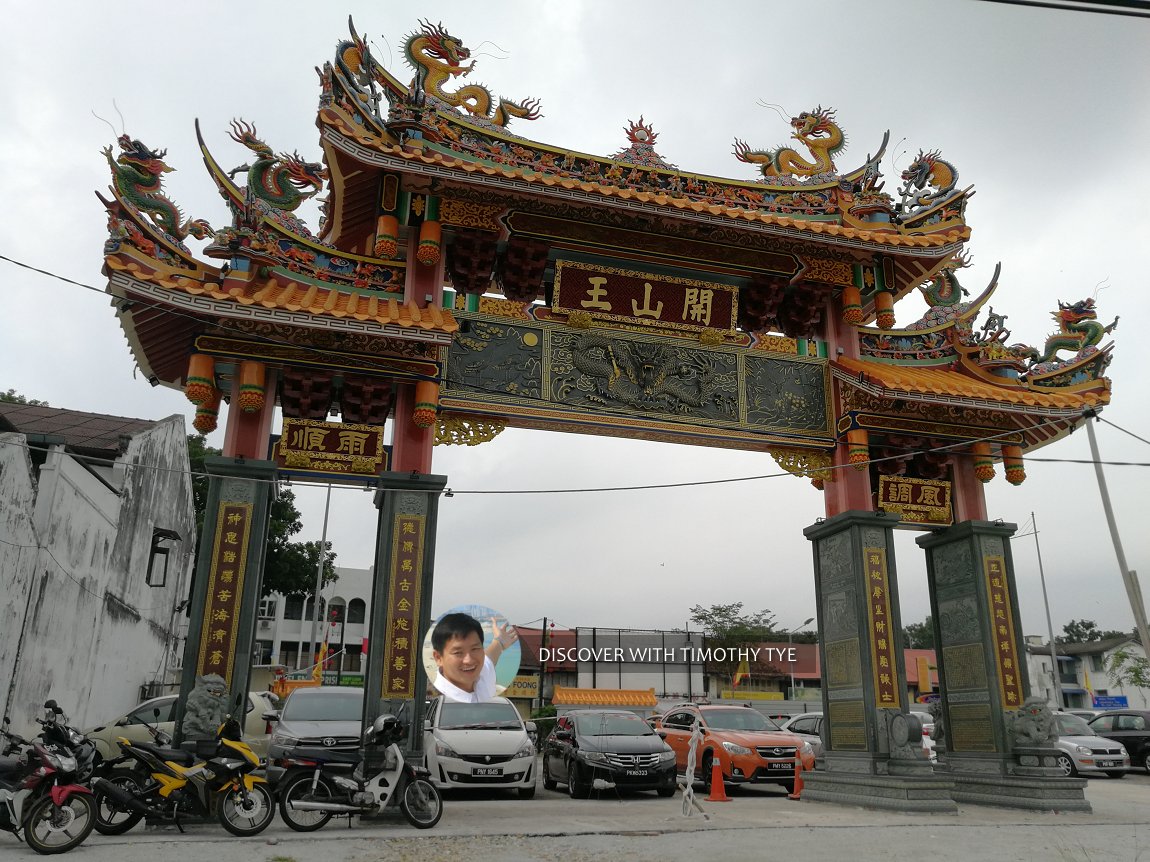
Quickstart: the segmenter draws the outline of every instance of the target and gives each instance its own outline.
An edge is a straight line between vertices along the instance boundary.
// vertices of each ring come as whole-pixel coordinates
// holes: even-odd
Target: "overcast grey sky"
[[[841,170],[859,166],[889,128],[892,144],[883,165],[889,192],[918,149],[938,149],[978,191],[968,209],[974,265],[961,276],[974,294],[986,284],[997,260],[1004,266],[993,308],[1008,315],[1013,340],[1042,345],[1057,301],[1097,294],[1101,320],[1120,314],[1108,421],[1150,439],[1145,343],[1150,319],[1145,273],[1150,127],[1150,20],[956,0],[825,0],[815,5],[789,2],[644,2],[238,3],[152,4],[143,9],[72,1],[29,5],[4,0],[6,28],[0,59],[1,254],[99,287],[105,216],[92,192],[110,183],[101,150],[116,136],[93,112],[120,126],[114,99],[131,135],[168,152],[167,192],[190,216],[224,224],[227,213],[198,159],[192,121],[199,117],[210,147],[225,167],[244,162],[248,152],[226,136],[232,117],[252,121],[270,146],[318,159],[316,67],[332,57],[350,14],[397,76],[408,78],[399,46],[421,17],[443,22],[480,60],[471,78],[510,98],[539,97],[545,117],[511,130],[544,142],[604,156],[623,148],[626,121],[643,116],[659,133],[659,153],[685,170],[751,179],[755,172],[730,154],[733,137],[763,149],[787,140],[787,123],[757,102],[779,103],[790,116],[819,104],[834,107],[850,146],[836,161]],[[488,604],[520,624],[546,616],[568,626],[681,627],[692,604],[742,601],[749,609],[770,608],[785,628],[814,615],[810,549],[800,531],[823,514],[821,496],[804,480],[786,477],[705,488],[634,492],[508,496],[458,494],[442,501],[434,613],[465,601]],[[107,298],[0,262],[0,385],[63,407],[148,418],[194,413],[180,392],[152,388],[138,375]],[[770,456],[539,432],[509,432],[479,448],[438,447],[434,464],[456,490],[591,488],[779,473]],[[1126,631],[1133,627],[1090,465],[1030,462],[1026,484],[1014,489],[1000,476],[988,486],[989,516],[1023,524],[1036,512],[1055,625],[1080,616]],[[1113,467],[1107,473],[1130,566],[1150,580],[1147,467]],[[329,533],[343,566],[368,566],[373,556],[374,511],[367,493],[336,490]],[[897,563],[906,623],[928,613],[923,559],[910,533],[899,533]],[[1045,631],[1033,536],[1013,546],[1026,633]],[[1107,460],[1150,463],[1150,446],[1101,423],[1098,438]],[[308,540],[319,538],[324,491],[295,486]],[[1088,459],[1085,431],[1039,452],[1040,457]],[[917,319],[922,303],[906,300],[897,308],[900,324]]]

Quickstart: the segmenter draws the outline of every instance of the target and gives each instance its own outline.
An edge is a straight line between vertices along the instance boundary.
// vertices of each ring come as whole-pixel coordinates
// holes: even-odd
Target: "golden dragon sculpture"
[[[810,152],[812,159],[808,161],[793,148],[780,146],[772,150],[753,150],[743,141],[736,138],[734,144],[734,155],[741,161],[759,165],[763,176],[767,178],[782,176],[810,176],[836,172],[832,157],[843,149],[846,141],[843,131],[834,120],[836,112],[832,109],[823,109],[821,105],[810,111],[805,111],[790,120],[793,131],[792,138],[802,143]]]

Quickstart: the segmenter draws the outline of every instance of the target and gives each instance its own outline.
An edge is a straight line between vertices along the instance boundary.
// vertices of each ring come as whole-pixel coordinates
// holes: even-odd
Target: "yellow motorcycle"
[[[220,728],[215,739],[197,741],[195,752],[170,747],[171,737],[148,725],[156,744],[130,742],[125,737],[117,740],[121,750],[120,766],[95,783],[96,830],[105,835],[117,835],[128,831],[145,817],[174,823],[182,831],[181,820],[186,818],[207,819],[215,816],[226,830],[238,836],[253,836],[264,830],[275,816],[274,798],[264,778],[252,774],[260,760],[242,738],[240,725],[230,717]]]

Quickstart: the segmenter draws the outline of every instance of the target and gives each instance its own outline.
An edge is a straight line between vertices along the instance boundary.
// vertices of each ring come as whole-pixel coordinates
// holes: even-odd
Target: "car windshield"
[[[740,708],[736,709],[707,709],[703,714],[705,724],[712,729],[751,731],[771,731],[780,729],[777,724],[753,709]]]
[[[1055,718],[1060,736],[1092,736],[1097,735],[1093,729],[1081,717],[1070,714],[1056,714]]]
[[[576,716],[576,725],[578,733],[583,736],[641,736],[652,735],[653,731],[646,721],[633,714],[608,714],[601,713]]]
[[[340,690],[303,689],[293,692],[287,700],[281,718],[285,721],[362,721],[363,689],[348,688]]]
[[[511,704],[498,702],[470,703],[444,701],[439,718],[438,725],[441,729],[485,729],[516,730],[521,728],[521,722],[517,711]]]

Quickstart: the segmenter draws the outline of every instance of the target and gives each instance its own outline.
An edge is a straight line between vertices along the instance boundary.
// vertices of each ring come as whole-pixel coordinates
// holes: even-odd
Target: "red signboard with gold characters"
[[[876,700],[876,705],[881,708],[899,708],[900,697],[892,623],[885,549],[868,547],[864,551],[867,581],[868,618]]]
[[[990,606],[990,615],[994,629],[995,654],[1003,706],[1006,709],[1017,709],[1022,705],[1023,694],[1010,598],[1005,572],[1005,562],[1002,556],[986,556],[983,561],[987,585],[987,595]]]
[[[210,561],[209,580],[196,669],[197,675],[220,674],[230,686],[242,598],[251,523],[252,507],[249,503],[227,502],[220,505]]]
[[[953,522],[951,499],[952,495],[952,483],[944,480],[930,480],[882,474],[879,478],[878,508],[883,511],[900,513],[902,525],[947,526]]]
[[[311,477],[322,481],[360,479],[374,480],[380,471],[388,469],[390,447],[384,446],[384,426],[346,423],[334,423],[284,417],[281,437],[276,444],[273,457],[281,471],[304,478]]]
[[[587,265],[561,260],[556,262],[556,274],[552,305],[555,311],[585,313],[594,318],[697,332],[717,330],[734,335],[737,318],[738,289],[734,286],[669,276],[660,276],[610,267]]]
[[[413,698],[415,694],[416,669],[421,645],[417,632],[420,616],[422,569],[424,546],[425,521],[422,515],[396,514],[393,531],[392,569],[388,579],[388,599],[386,625],[387,637],[384,656],[383,696],[389,698]]]

